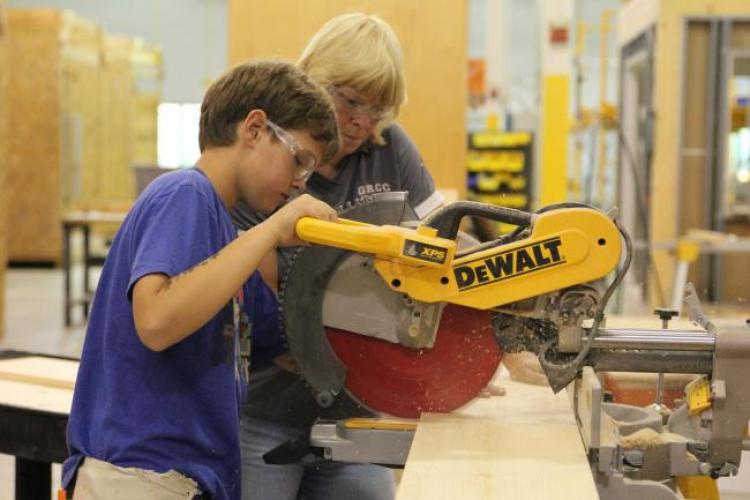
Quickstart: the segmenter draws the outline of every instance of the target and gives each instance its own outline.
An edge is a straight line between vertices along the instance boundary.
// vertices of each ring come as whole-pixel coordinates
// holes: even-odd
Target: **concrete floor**
[[[0,340],[0,349],[13,349],[50,354],[79,357],[85,334],[81,310],[75,311],[75,326],[66,329],[63,324],[63,275],[60,269],[12,269],[7,272],[6,283],[6,325],[4,338]],[[739,477],[721,480],[722,500],[750,500],[750,455],[746,452],[743,458],[743,466]],[[14,468],[13,457],[0,454],[0,499],[13,499],[14,483]],[[56,464],[53,468],[53,492],[59,487],[60,466]],[[74,289],[82,290],[81,270],[77,268],[74,272]],[[52,500],[57,497],[51,494]]]

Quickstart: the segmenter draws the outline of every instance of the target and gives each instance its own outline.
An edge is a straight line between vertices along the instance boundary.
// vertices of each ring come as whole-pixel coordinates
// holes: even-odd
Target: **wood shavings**
[[[636,448],[639,449],[647,449],[673,442],[686,442],[689,440],[681,435],[669,432],[657,432],[650,428],[645,428],[626,436],[620,436],[619,441],[620,445],[626,449]]]

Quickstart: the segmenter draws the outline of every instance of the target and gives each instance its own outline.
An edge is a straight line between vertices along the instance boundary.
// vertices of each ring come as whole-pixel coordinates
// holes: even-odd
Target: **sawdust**
[[[657,432],[650,428],[645,428],[626,436],[619,436],[620,445],[627,449],[633,448],[646,449],[673,442],[687,442],[688,440],[681,435],[669,432]]]

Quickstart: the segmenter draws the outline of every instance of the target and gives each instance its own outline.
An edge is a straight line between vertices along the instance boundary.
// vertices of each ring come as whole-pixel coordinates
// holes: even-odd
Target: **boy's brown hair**
[[[205,95],[201,106],[199,144],[201,152],[210,147],[230,146],[235,142],[237,126],[254,109],[262,109],[271,121],[286,129],[308,131],[314,140],[327,144],[321,163],[326,162],[338,152],[339,146],[338,126],[333,105],[325,89],[292,64],[278,60],[257,60],[242,63],[229,70],[210,86]]]

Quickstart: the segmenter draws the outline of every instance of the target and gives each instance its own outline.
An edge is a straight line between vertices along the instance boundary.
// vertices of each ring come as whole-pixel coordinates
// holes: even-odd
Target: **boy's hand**
[[[337,214],[335,210],[327,204],[307,194],[302,194],[273,214],[265,223],[271,224],[275,233],[278,246],[293,246],[305,243],[296,236],[296,223],[301,217],[309,216],[333,222],[337,221]]]

